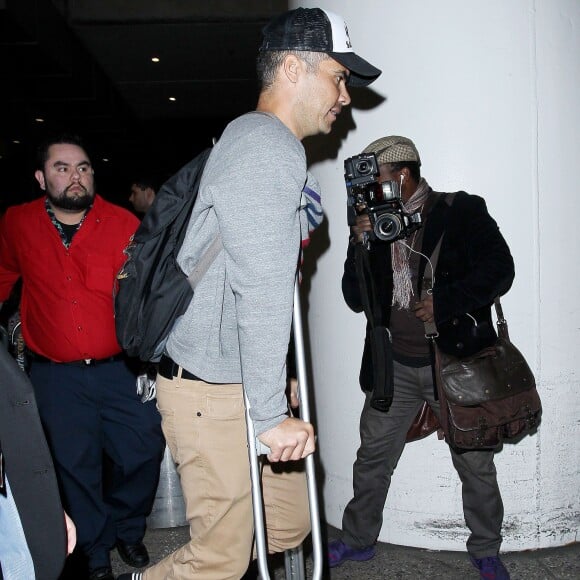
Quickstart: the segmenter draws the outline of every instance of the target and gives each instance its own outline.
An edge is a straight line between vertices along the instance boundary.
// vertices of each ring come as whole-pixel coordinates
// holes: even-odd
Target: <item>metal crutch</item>
[[[270,580],[267,562],[266,534],[265,530],[258,455],[267,455],[270,450],[257,439],[250,415],[250,406],[244,392],[246,407],[246,418],[252,488],[252,495],[258,567],[261,580]],[[295,283],[294,294],[293,320],[297,375],[299,390],[301,417],[304,421],[310,422],[310,416],[302,321],[298,278]],[[315,474],[314,456],[310,455],[305,460],[310,514],[313,555],[313,580],[319,580],[322,576],[322,544],[318,502]],[[287,580],[304,580],[305,576],[303,551],[301,546],[285,552],[285,571]]]

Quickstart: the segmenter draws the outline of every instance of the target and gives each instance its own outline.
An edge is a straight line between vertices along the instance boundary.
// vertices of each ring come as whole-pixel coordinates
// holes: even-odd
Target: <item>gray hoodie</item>
[[[184,272],[189,275],[204,251],[220,232],[224,248],[199,283],[186,313],[177,321],[167,343],[167,352],[178,364],[209,383],[243,383],[249,400],[257,435],[275,426],[287,416],[285,364],[291,327],[294,283],[301,239],[300,216],[302,193],[307,177],[305,152],[301,143],[285,125],[273,115],[253,111],[230,123],[211,153],[202,178],[198,195],[178,261]]]

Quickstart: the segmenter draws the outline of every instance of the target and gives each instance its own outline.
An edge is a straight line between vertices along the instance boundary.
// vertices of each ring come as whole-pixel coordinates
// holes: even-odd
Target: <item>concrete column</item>
[[[347,242],[343,159],[359,153],[372,139],[395,133],[413,138],[421,154],[423,175],[437,191],[463,190],[483,196],[510,246],[516,263],[516,281],[503,303],[513,339],[535,371],[545,413],[539,432],[516,445],[506,445],[496,459],[505,506],[503,550],[523,550],[561,545],[578,540],[580,504],[580,351],[579,344],[580,312],[576,291],[579,282],[578,167],[580,156],[580,3],[576,0],[489,0],[485,3],[460,0],[375,0],[291,1],[290,6],[323,7],[341,14],[347,20],[354,49],[384,71],[370,91],[353,92],[353,105],[338,121],[331,137],[306,141],[312,171],[321,180],[326,219],[307,254],[304,306],[310,341],[315,412],[323,471],[324,509],[329,522],[340,528],[343,508],[352,496],[352,465],[358,445],[358,421],[363,399],[357,384],[364,332],[364,316],[351,313],[342,300],[340,283]],[[396,471],[384,512],[381,541],[427,548],[463,550],[467,534],[463,519],[459,482],[444,444],[434,437],[408,445]]]

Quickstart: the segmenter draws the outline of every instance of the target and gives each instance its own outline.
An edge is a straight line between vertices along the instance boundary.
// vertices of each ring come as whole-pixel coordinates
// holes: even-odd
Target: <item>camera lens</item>
[[[365,175],[371,172],[372,168],[372,166],[368,161],[364,160],[365,161],[360,161],[356,166],[356,171],[361,175]]]
[[[377,217],[374,227],[374,232],[377,239],[384,241],[392,241],[397,239],[401,232],[403,224],[398,216],[389,213],[385,213]]]

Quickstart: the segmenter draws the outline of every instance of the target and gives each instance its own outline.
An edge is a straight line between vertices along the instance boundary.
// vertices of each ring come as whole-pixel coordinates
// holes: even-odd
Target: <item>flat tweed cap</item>
[[[375,153],[377,160],[378,165],[389,163],[394,163],[408,161],[417,162],[421,167],[421,160],[417,148],[411,140],[402,136],[387,136],[374,141],[365,148],[363,153]]]

